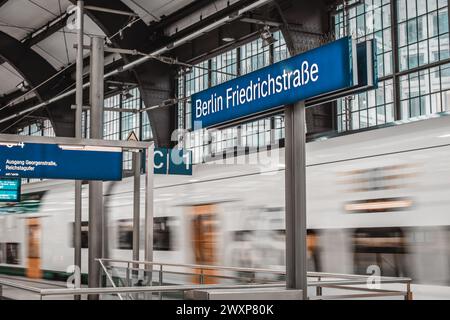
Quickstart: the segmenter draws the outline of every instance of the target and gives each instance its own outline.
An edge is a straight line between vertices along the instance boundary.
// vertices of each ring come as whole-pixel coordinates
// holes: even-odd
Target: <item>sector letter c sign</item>
[[[154,174],[185,175],[192,175],[192,152],[180,149],[155,148],[154,153]]]

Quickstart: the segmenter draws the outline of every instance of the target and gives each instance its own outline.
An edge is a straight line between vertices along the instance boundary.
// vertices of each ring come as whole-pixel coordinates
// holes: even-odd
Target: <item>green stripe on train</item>
[[[65,272],[49,270],[42,270],[43,279],[47,280],[51,280],[65,282],[71,274]],[[16,276],[26,277],[26,268],[20,267],[0,266],[0,274]],[[183,294],[178,293],[174,292],[167,292],[169,293],[164,293],[164,297],[169,297],[177,299],[183,299]],[[124,286],[123,279],[113,276],[113,280],[115,284],[119,287]],[[81,283],[87,286],[88,282],[88,274],[83,273],[81,276]],[[153,281],[151,286],[159,286],[159,282]],[[104,287],[107,280],[104,275],[102,280]],[[169,283],[163,283],[163,285],[169,285]]]
[[[43,275],[42,279],[49,280],[60,281],[65,282],[72,274],[67,273],[65,272],[49,270],[42,270]],[[26,277],[26,268],[20,267],[4,266],[0,266],[0,274],[16,276]],[[81,283],[88,285],[88,275],[82,272],[81,277]]]

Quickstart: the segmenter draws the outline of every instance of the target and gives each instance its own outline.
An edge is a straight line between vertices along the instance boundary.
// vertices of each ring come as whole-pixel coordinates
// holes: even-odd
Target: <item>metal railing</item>
[[[143,261],[104,259],[98,259],[107,280],[112,287],[92,288],[75,288],[59,289],[47,288],[41,289],[0,278],[0,299],[2,295],[2,287],[9,287],[37,294],[41,300],[46,297],[51,297],[55,298],[64,296],[89,295],[116,295],[120,300],[137,298],[132,294],[144,294],[145,299],[152,299],[155,292],[159,299],[163,299],[163,294],[172,293],[182,294],[181,299],[185,297],[186,291],[199,290],[242,289],[258,289],[285,288],[285,282],[275,279],[266,279],[256,275],[271,275],[277,277],[285,277],[285,271],[266,269],[230,267],[205,265],[164,263]],[[309,290],[308,299],[313,300],[348,299],[401,297],[407,300],[412,300],[411,279],[400,277],[377,277],[362,275],[354,275],[314,272],[308,272],[308,286]],[[168,275],[189,276],[193,279],[198,278],[198,284],[163,283]],[[144,276],[144,286],[133,286],[132,274]],[[404,290],[381,288],[382,286],[397,285],[405,286]],[[115,283],[114,279],[127,285],[121,288]],[[209,283],[216,281],[230,281],[233,283]],[[367,285],[375,279],[378,286]],[[153,275],[157,274],[157,281],[153,281]],[[124,280],[120,275],[125,273]],[[231,273],[240,273],[235,276]]]
[[[285,283],[278,280],[272,280],[256,275],[270,275],[282,278],[286,277],[285,271],[268,269],[219,266],[191,264],[180,264],[156,262],[112,259],[98,259],[103,263],[108,264],[107,269],[112,271],[116,268],[121,268],[116,265],[123,264],[126,271],[126,283],[130,284],[132,281],[129,277],[134,272],[142,271],[146,274],[150,274],[149,279],[146,283],[151,286],[154,283],[151,280],[154,273],[159,275],[156,283],[159,287],[164,285],[163,279],[169,274],[176,275],[182,275],[194,277],[198,277],[199,284],[205,284],[205,279],[230,280],[239,283],[268,285],[273,283],[279,287],[285,286]],[[309,296],[309,299],[335,299],[401,296],[406,300],[412,300],[411,279],[403,277],[378,277],[363,275],[352,275],[332,273],[314,272],[307,272],[308,287],[315,287],[315,296]],[[343,295],[344,294],[323,296],[324,289],[329,289],[349,291],[355,291],[359,293]],[[381,285],[388,285],[391,284],[401,284],[405,285],[405,291],[381,289]],[[177,271],[176,269],[194,269],[198,272]],[[219,275],[208,273],[205,271],[220,271]],[[239,276],[227,274],[223,272],[232,272],[239,273]],[[374,280],[378,286],[372,285],[367,285]],[[162,299],[162,292],[159,292],[159,299]],[[139,268],[143,265],[143,269]]]

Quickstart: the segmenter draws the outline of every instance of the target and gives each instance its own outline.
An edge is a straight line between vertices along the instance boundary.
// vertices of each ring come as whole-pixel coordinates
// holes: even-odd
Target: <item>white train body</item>
[[[307,223],[311,238],[309,266],[311,270],[344,273],[365,273],[368,265],[379,264],[383,274],[411,276],[415,282],[450,287],[450,117],[437,118],[307,143]],[[284,149],[272,150],[269,158],[267,151],[194,166],[193,176],[156,176],[154,192],[155,198],[154,209],[159,229],[155,233],[159,241],[154,253],[154,261],[182,263],[202,263],[282,269],[284,264]],[[72,227],[74,212],[74,183],[70,181],[47,181],[23,186],[23,195],[44,191],[37,210],[28,213],[14,207],[0,207],[0,242],[3,246],[0,262],[0,270],[10,267],[27,268],[29,245],[26,220],[37,216],[41,222],[40,253],[42,270],[64,272],[73,264]],[[105,210],[108,221],[108,255],[113,258],[132,259],[130,232],[132,215],[133,183],[132,177],[117,183],[104,183]],[[83,222],[88,220],[87,186],[83,186]],[[144,217],[144,176],[142,176],[141,212],[142,226]],[[87,273],[88,252],[84,247],[82,272]]]

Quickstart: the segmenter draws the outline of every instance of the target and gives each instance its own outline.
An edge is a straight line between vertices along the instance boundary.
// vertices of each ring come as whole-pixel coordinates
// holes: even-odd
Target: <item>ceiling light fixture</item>
[[[270,27],[266,25],[261,31],[261,32],[260,36],[263,42],[262,48],[263,47],[269,46],[272,44],[277,41],[273,36],[270,30]]]
[[[28,84],[24,81],[23,81],[16,86],[20,91],[25,92],[29,90],[30,88]]]
[[[126,100],[130,99],[134,97],[135,96],[131,94],[128,90],[124,90],[121,95],[122,95],[122,99],[125,100]]]
[[[224,37],[221,39],[225,42],[231,42],[235,41],[235,38],[231,37]]]

